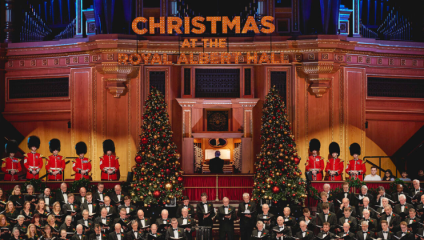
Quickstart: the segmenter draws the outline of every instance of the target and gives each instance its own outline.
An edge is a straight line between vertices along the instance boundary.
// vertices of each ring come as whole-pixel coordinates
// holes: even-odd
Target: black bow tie
[[[96,237],[99,237],[100,235],[101,234],[96,234]]]
[[[173,229],[173,231],[178,231],[178,229]]]
[[[102,220],[106,220],[106,218],[102,218]]]
[[[365,232],[363,231],[364,235],[365,234],[369,233],[366,231]]]
[[[386,231],[383,231],[383,233],[387,233],[386,234],[390,232]]]
[[[224,208],[230,208],[228,206],[224,206]]]
[[[323,215],[328,215],[328,212],[327,214],[323,213],[325,214]]]
[[[302,235],[304,233],[306,233],[306,231],[302,231]]]
[[[207,203],[202,203],[202,205],[207,205]]]
[[[189,218],[184,217],[183,219],[185,220]]]
[[[184,208],[188,208],[188,206],[186,205],[184,205]]]

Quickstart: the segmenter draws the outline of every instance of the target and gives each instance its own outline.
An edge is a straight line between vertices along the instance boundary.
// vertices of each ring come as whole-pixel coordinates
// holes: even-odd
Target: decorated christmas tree
[[[301,177],[302,173],[299,168],[300,157],[297,155],[295,140],[289,122],[285,105],[277,90],[273,87],[267,95],[264,103],[263,110],[261,132],[261,138],[262,142],[260,154],[257,156],[259,160],[255,164],[254,186],[252,196],[253,200],[257,200],[261,199],[270,200],[277,204],[280,201],[289,201],[297,204],[302,202],[306,197],[305,186],[305,182]]]
[[[142,119],[143,123],[140,138],[139,151],[135,158],[136,164],[133,168],[135,180],[131,185],[132,189],[130,190],[131,196],[133,201],[143,201],[146,208],[157,204],[162,205],[167,204],[176,197],[177,200],[182,198],[183,182],[179,160],[180,156],[177,152],[176,145],[172,140],[172,133],[167,110],[167,106],[164,99],[164,95],[158,90],[153,87],[145,103],[145,111]]]

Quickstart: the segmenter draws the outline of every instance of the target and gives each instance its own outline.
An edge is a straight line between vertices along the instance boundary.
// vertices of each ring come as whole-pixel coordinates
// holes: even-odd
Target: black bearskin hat
[[[83,142],[78,142],[75,146],[76,151],[77,155],[79,155],[83,153],[84,154],[88,153],[87,152],[87,145]]]
[[[354,143],[350,145],[350,148],[349,146],[351,156],[353,156],[355,154],[361,155],[361,148],[359,144],[358,143]]]
[[[60,153],[60,148],[61,148],[60,144],[60,140],[59,140],[55,138],[53,139],[51,139],[49,143],[49,149],[51,153],[55,150],[58,150]]]
[[[115,147],[114,142],[110,139],[108,139],[104,141],[103,144],[103,150],[106,155],[107,151],[111,151],[112,153],[115,152]]]
[[[340,148],[338,144],[339,143],[333,142],[331,143],[330,143],[329,147],[329,151],[330,155],[333,153],[338,153],[336,154],[340,155]]]
[[[319,140],[314,138],[315,139],[311,139],[309,143],[309,148],[310,152],[315,151],[313,150],[320,151],[320,142]]]
[[[10,140],[12,141],[8,141],[5,145],[5,149],[6,153],[16,153],[18,150],[18,145],[16,141],[14,140]]]
[[[36,136],[30,136],[28,139],[28,140],[27,144],[29,149],[31,149],[31,147],[36,147],[38,149],[40,146],[40,139]]]

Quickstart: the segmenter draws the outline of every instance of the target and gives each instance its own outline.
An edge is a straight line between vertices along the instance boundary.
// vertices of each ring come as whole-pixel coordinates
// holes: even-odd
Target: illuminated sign
[[[159,29],[160,34],[203,34],[206,29],[205,21],[210,23],[211,34],[217,34],[217,25],[221,23],[222,29],[222,34],[227,34],[229,30],[234,32],[236,34],[245,34],[250,31],[252,31],[256,34],[261,32],[267,34],[273,33],[275,30],[275,26],[273,23],[275,17],[269,16],[265,16],[261,18],[261,29],[259,29],[255,19],[253,16],[249,16],[243,26],[241,26],[240,16],[236,16],[231,20],[226,16],[209,16],[207,17],[197,16],[192,18],[188,17],[184,17],[184,19],[177,17],[160,17],[158,20],[153,17],[149,17],[149,19],[142,17],[135,18],[132,23],[132,28],[135,33],[139,35],[150,34],[155,34],[155,29]],[[148,28],[139,29],[138,23],[148,23]]]

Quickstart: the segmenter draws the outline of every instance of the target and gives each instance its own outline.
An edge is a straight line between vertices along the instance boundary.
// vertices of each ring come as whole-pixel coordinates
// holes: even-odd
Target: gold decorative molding
[[[125,93],[126,89],[126,85],[130,78],[136,77],[138,73],[138,67],[130,65],[123,65],[116,62],[107,62],[97,65],[96,64],[96,69],[99,73],[103,74],[104,79],[106,83],[106,87],[109,91],[114,97],[118,98]]]
[[[309,84],[310,84],[308,90],[310,93],[314,95],[318,98],[323,96],[328,90],[331,86],[331,82],[333,78],[333,74],[337,72],[340,67],[339,63],[329,62],[305,62],[297,68],[298,74],[306,79]]]

